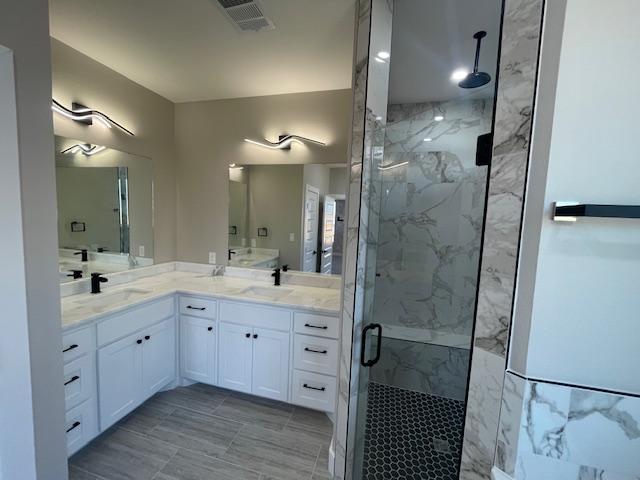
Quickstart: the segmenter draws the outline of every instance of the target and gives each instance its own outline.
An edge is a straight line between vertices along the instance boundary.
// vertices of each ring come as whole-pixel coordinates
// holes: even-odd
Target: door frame
[[[300,271],[304,271],[304,260],[305,254],[304,248],[305,220],[306,204],[307,192],[309,189],[316,192],[318,195],[318,217],[320,212],[320,203],[322,198],[323,198],[320,192],[320,189],[310,184],[305,184],[303,189],[302,196],[302,212],[301,216],[300,237]],[[318,224],[318,233],[316,236],[316,247],[318,247],[319,232],[320,230]],[[316,271],[317,269],[317,257],[316,259]],[[313,271],[308,273],[314,273]]]

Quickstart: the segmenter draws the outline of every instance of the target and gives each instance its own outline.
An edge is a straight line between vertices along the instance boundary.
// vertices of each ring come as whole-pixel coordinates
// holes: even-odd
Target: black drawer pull
[[[207,328],[208,331],[212,331],[213,330],[213,326],[212,328],[211,326]]]
[[[151,337],[148,335],[147,335],[143,338],[146,340],[150,340]]]
[[[320,391],[324,391],[327,389],[324,387],[319,387],[321,388],[310,386],[309,385],[305,383],[304,385],[303,383],[303,387],[309,389]]]
[[[76,428],[81,425],[81,422],[77,421],[75,422],[74,422],[72,426],[66,430],[66,433],[68,433]]]
[[[319,326],[306,323],[305,322],[305,327],[312,328],[327,330],[328,328],[329,327],[325,325],[323,326]]]
[[[63,353],[65,353],[72,350],[79,347],[78,346],[77,344],[76,344],[74,344],[68,347],[63,350]]]
[[[139,339],[137,340],[136,341],[137,344],[142,344],[142,339]]]
[[[258,334],[255,334],[254,332],[253,337],[255,339],[259,338],[258,337]]]
[[[317,350],[306,347],[305,346],[304,350],[309,352],[321,354],[326,354],[329,352],[326,350]]]
[[[70,384],[80,379],[80,377],[76,375],[64,383],[65,386]]]
[[[249,333],[247,333],[245,334],[246,338],[250,338],[251,336],[251,334]]]
[[[189,309],[202,311],[206,310],[206,307],[194,307],[190,305],[189,305],[185,308]]]

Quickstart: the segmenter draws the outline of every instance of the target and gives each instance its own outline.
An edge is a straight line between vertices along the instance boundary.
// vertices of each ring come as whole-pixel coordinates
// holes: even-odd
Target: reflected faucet
[[[83,262],[87,262],[88,260],[88,251],[87,249],[83,249],[79,251],[74,253],[74,255],[81,255],[81,261]]]
[[[101,283],[109,282],[107,278],[103,277],[101,273],[91,273],[91,293],[93,294],[97,294],[101,293],[100,284]]]
[[[280,286],[281,284],[281,272],[280,268],[275,268],[274,271],[271,276],[274,277],[274,285],[276,286]]]
[[[130,268],[133,268],[139,266],[139,263],[136,257],[130,253],[128,255],[128,259]]]
[[[236,250],[228,249],[228,261],[231,261],[232,255],[234,255],[238,252],[234,251]]]

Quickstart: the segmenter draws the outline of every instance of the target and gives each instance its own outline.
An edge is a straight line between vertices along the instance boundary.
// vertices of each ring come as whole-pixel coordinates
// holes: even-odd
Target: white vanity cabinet
[[[96,350],[95,330],[91,326],[63,334],[63,351],[62,352],[64,365],[63,370],[63,378],[66,410],[65,425],[68,457],[81,448],[97,435],[98,430],[95,360]]]
[[[216,378],[216,341],[217,337],[216,326],[214,320],[189,316],[181,315],[180,320],[180,343],[181,373],[182,377],[199,382],[214,385]]]
[[[98,351],[98,375],[100,426],[102,432],[146,400],[163,387],[175,380],[176,374],[176,338],[173,297],[148,304],[120,315],[116,315],[98,324],[98,340],[110,341],[125,334],[124,338],[101,345]],[[129,332],[132,324],[139,328],[134,332]],[[126,318],[133,321],[125,323]]]
[[[291,312],[287,310],[263,306],[226,302],[220,304],[219,365],[219,380],[218,384],[222,387],[282,401],[287,401],[289,396],[290,348]]]

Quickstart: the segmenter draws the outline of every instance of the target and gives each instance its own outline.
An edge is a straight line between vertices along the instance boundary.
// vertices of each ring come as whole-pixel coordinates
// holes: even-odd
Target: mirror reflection
[[[229,244],[228,257],[229,265],[250,268],[277,268],[327,274],[341,274],[345,216],[344,212],[347,184],[347,169],[345,164],[234,165],[229,166]]]
[[[153,264],[153,190],[151,161],[146,158],[111,149],[61,137],[56,137],[56,167],[60,278],[62,282],[83,278],[94,272],[107,273]]]

